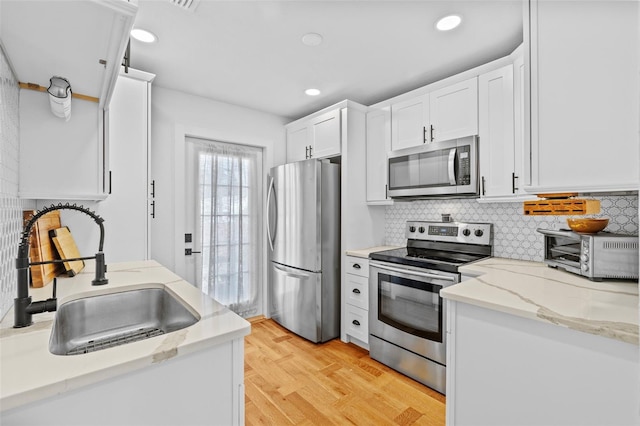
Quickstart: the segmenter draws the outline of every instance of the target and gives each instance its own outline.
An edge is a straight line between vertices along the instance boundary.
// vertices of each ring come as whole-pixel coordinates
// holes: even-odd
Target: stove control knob
[[[463,235],[468,237],[471,233],[472,232],[468,229],[465,229],[462,231]]]
[[[416,227],[414,226],[410,226],[409,229],[410,232],[412,233],[416,231]]]
[[[474,234],[476,237],[480,237],[483,236],[484,233],[483,232],[481,229],[476,229],[474,233]]]
[[[425,228],[421,226],[421,227],[418,228],[418,232],[420,233],[424,233],[425,232]]]

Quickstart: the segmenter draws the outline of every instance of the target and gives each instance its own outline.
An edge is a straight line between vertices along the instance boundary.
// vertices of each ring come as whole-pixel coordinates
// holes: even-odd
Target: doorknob
[[[185,255],[188,256],[189,256],[196,253],[201,253],[201,251],[194,251],[190,248],[186,248],[185,251]]]

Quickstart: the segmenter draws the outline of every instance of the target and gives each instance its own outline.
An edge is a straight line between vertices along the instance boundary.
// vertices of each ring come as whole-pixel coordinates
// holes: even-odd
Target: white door
[[[431,123],[430,140],[436,142],[449,140],[478,134],[478,99],[477,78],[474,78],[440,89],[430,93],[430,119]]]
[[[287,129],[287,162],[290,163],[310,158],[309,155],[310,140],[309,135],[309,127],[305,124],[304,126],[297,128],[291,128]]]
[[[326,158],[340,155],[341,151],[341,145],[340,108],[336,110],[323,114],[311,120],[310,125],[312,137],[312,149],[310,158]]]
[[[224,143],[188,137],[185,142],[184,244],[185,278],[207,294],[243,317],[251,317],[262,313],[263,263],[263,192],[262,149],[248,146]]]
[[[418,146],[427,142],[426,135],[428,133],[429,117],[429,94],[420,96],[391,105],[391,118],[392,122],[391,127],[392,132],[391,145],[393,151]]]
[[[479,99],[480,109],[479,132],[480,172],[482,179],[481,195],[489,197],[494,196],[510,196],[516,193],[514,161],[514,124],[513,65],[506,66],[479,76]]]

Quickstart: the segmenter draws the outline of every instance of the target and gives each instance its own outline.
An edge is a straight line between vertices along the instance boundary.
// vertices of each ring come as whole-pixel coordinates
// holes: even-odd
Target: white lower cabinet
[[[344,298],[345,302],[344,306],[345,312],[344,319],[345,323],[343,327],[347,336],[346,340],[365,348],[368,349],[368,315],[369,293],[368,289],[369,265],[368,259],[351,256],[347,256],[347,267],[344,294]]]
[[[638,345],[513,315],[447,299],[447,384],[446,421],[447,425],[606,425],[640,425],[640,414],[638,410]]]

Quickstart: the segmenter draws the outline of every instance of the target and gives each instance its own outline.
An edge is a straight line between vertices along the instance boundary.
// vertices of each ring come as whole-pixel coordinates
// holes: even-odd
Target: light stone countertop
[[[364,249],[346,250],[346,255],[351,256],[363,258],[368,258],[370,253],[381,251],[389,250],[399,248],[399,246],[377,246],[375,247],[366,248]]]
[[[440,293],[443,298],[548,323],[637,345],[639,341],[638,326],[639,309],[638,282],[630,281],[610,281],[594,282],[574,274],[548,267],[543,263],[522,261],[502,258],[491,258],[463,266],[460,270],[464,278],[461,283],[445,288]]]
[[[5,410],[135,371],[161,362],[244,337],[250,333],[250,324],[245,320],[214,300],[155,261],[139,261],[108,264],[107,276],[109,284],[102,286],[92,286],[91,281],[94,277],[93,262],[87,262],[87,266],[74,278],[59,278],[57,287],[58,305],[78,298],[140,288],[161,287],[165,286],[189,305],[200,315],[201,319],[192,326],[170,333],[140,341],[81,355],[61,356],[51,354],[48,349],[49,339],[55,312],[33,315],[34,324],[25,328],[13,329],[13,307],[0,324],[0,410]],[[29,290],[34,302],[51,297],[52,283],[42,288]]]

